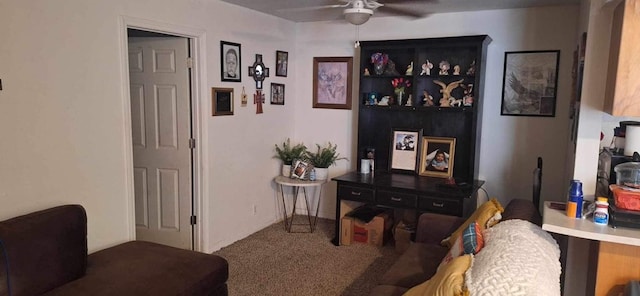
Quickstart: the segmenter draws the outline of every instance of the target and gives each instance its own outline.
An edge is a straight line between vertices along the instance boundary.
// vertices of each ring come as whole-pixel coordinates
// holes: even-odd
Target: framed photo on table
[[[420,169],[419,174],[423,176],[428,176],[446,178],[452,177],[454,164],[456,138],[432,137],[423,137],[422,140]]]
[[[212,116],[227,115],[233,115],[233,88],[217,88],[213,87],[212,90]]]
[[[392,131],[391,140],[389,168],[391,172],[410,173],[416,174],[418,154],[421,136],[422,136],[422,129],[393,129]]]
[[[313,57],[313,108],[346,109],[351,109],[352,73],[353,61],[353,57]]]
[[[505,52],[505,58],[502,97],[501,111],[501,115],[524,116],[538,116],[555,117],[558,74],[559,56],[560,50],[550,50],[546,51],[533,51]]]
[[[221,65],[221,81],[241,82],[241,45],[237,43],[228,42],[224,41],[220,41]]]

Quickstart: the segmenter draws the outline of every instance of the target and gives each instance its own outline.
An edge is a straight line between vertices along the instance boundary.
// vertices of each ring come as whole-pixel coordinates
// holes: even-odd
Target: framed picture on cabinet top
[[[237,43],[228,42],[224,41],[220,41],[221,59],[221,81],[241,82],[241,45]]]
[[[351,109],[352,75],[353,61],[353,57],[313,57],[313,108],[346,109]]]
[[[505,52],[505,58],[502,97],[501,111],[501,115],[526,116],[538,116],[555,117],[559,56],[560,50],[549,50],[547,51],[533,51]]]
[[[271,83],[271,98],[270,103],[274,105],[284,105],[285,99],[285,85],[283,84],[275,83]]]
[[[391,135],[391,140],[389,168],[390,172],[407,173],[416,173],[418,155],[420,141],[422,134],[422,129],[393,129]]]
[[[282,51],[276,51],[276,76],[283,77],[287,77],[288,63],[288,52]]]
[[[217,88],[213,87],[212,90],[212,116],[227,115],[233,115],[233,88]]]
[[[456,138],[430,137],[425,137],[422,138],[421,160],[419,174],[423,176],[428,176],[446,178],[452,177],[453,172]]]

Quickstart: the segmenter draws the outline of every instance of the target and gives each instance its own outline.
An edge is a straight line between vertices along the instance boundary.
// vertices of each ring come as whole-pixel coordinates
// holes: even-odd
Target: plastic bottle
[[[568,196],[567,207],[567,211],[566,213],[568,217],[577,218],[582,218],[583,194],[582,189],[582,185],[581,181],[577,180],[572,180],[570,184]]]
[[[309,175],[309,180],[311,181],[315,181],[316,179],[316,172],[314,167],[310,172]]]
[[[608,207],[609,206],[608,199],[605,197],[598,197],[596,203],[596,209],[593,216],[593,220],[595,224],[603,225],[607,225],[608,223],[609,218]]]

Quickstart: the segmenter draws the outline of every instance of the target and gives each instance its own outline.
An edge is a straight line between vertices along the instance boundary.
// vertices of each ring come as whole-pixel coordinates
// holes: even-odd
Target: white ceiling
[[[504,9],[523,8],[541,6],[576,5],[582,0],[377,0],[382,3],[394,8],[408,10],[415,14],[426,16],[433,13]],[[311,9],[311,7],[319,7],[339,4],[345,4],[346,0],[219,0],[221,1],[258,11],[296,22],[308,22],[334,20],[344,20],[342,13],[344,8],[325,8]],[[391,11],[386,11],[384,6],[375,11],[374,16],[386,16],[399,15]]]

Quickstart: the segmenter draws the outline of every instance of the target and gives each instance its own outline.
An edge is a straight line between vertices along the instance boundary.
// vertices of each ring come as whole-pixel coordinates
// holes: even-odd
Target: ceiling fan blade
[[[304,11],[321,10],[326,9],[341,8],[345,8],[349,6],[348,2],[347,4],[343,4],[327,5],[322,6],[302,7],[294,7],[290,8],[278,9],[281,11],[295,12],[296,11]]]
[[[385,5],[388,4],[392,4],[411,3],[426,3],[424,4],[431,3],[437,3],[440,1],[438,0],[381,0],[382,2],[380,3]]]
[[[409,8],[405,6],[400,7],[392,4],[385,4],[385,5],[377,9],[387,14],[405,16],[417,18],[421,18],[427,16],[429,13],[421,11],[421,10],[413,8]]]

